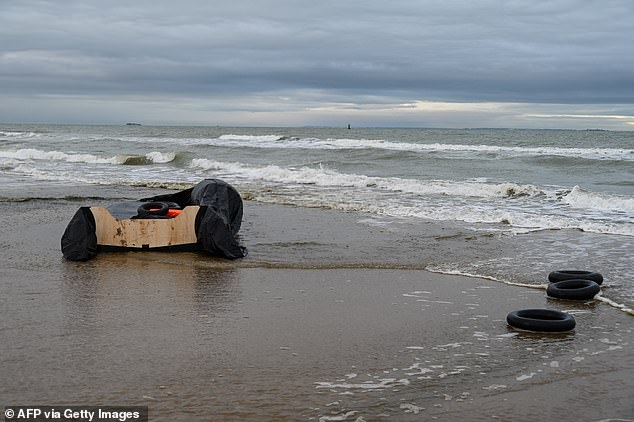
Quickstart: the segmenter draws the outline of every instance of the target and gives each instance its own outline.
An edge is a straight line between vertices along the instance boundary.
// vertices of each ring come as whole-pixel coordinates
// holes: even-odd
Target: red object
[[[175,217],[179,215],[182,211],[181,209],[169,209],[166,215],[170,217]]]

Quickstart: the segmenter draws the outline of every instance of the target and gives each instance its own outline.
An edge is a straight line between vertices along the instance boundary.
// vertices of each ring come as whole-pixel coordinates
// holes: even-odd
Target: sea
[[[129,197],[134,189],[183,190],[205,178],[221,178],[236,187],[245,200],[293,207],[328,209],[355,215],[359,224],[388,231],[397,226],[407,247],[408,235],[428,223],[461,229],[464,242],[503,242],[505,253],[447,259],[443,254],[423,266],[428,271],[485,278],[509,284],[544,288],[549,271],[575,269],[601,272],[605,279],[602,296],[608,304],[631,313],[634,299],[634,132],[593,130],[456,129],[274,127],[178,127],[134,125],[82,125],[0,124],[0,202],[52,199],[89,200],[91,189],[107,187],[115,200],[119,189]],[[420,242],[411,244],[412,248],[424,247]],[[398,263],[398,250],[392,262]],[[411,264],[411,257],[401,267]]]

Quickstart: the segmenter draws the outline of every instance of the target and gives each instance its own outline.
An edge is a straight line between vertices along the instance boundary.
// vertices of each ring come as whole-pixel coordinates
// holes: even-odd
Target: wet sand
[[[539,419],[569,421],[634,420],[634,365],[632,317],[600,302],[580,303],[547,299],[543,290],[516,287],[480,279],[435,274],[422,270],[425,255],[411,255],[400,270],[398,260],[391,261],[390,249],[398,246],[397,237],[384,232],[384,243],[375,239],[382,233],[380,226],[350,227],[359,217],[341,213],[247,204],[243,237],[252,254],[244,261],[230,262],[194,253],[108,253],[86,263],[63,262],[58,239],[78,204],[64,200],[0,204],[5,216],[22,217],[0,221],[3,272],[0,276],[0,378],[0,402],[8,404],[148,405],[152,421],[244,420],[275,421],[484,420],[527,421]],[[505,315],[512,310],[533,307],[567,310],[576,317],[577,327],[574,333],[553,335],[518,333],[506,326]],[[452,244],[437,242],[429,250],[457,254],[495,253],[498,244],[488,241],[481,245],[461,239]],[[430,241],[442,227],[429,226]],[[450,233],[447,239],[459,239],[462,234]],[[325,262],[329,250],[334,259]]]

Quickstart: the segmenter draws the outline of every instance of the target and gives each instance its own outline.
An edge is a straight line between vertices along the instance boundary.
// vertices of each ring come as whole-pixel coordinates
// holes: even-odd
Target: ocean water
[[[118,189],[129,193],[136,188],[183,189],[205,178],[220,178],[234,185],[246,199],[267,203],[332,209],[359,214],[358,223],[404,233],[428,222],[462,228],[465,242],[490,240],[507,244],[504,254],[449,260],[442,256],[425,267],[432,271],[487,277],[502,282],[542,286],[549,271],[561,269],[584,269],[602,272],[606,280],[603,296],[626,309],[634,308],[634,280],[631,276],[634,251],[634,132],[544,130],[468,129],[395,129],[194,127],[20,125],[0,125],[0,196],[2,201],[19,201],[40,198],[90,197],[90,186],[108,187],[116,200]]]

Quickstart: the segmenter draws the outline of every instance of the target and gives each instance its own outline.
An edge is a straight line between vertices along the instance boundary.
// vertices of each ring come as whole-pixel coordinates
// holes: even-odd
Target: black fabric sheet
[[[81,207],[75,214],[68,225],[61,239],[61,248],[64,258],[75,261],[85,261],[94,257],[97,253],[97,249],[96,226],[94,217],[89,207]]]
[[[183,208],[189,205],[197,205],[201,207],[196,218],[196,235],[199,249],[203,250],[213,255],[232,259],[241,258],[247,255],[247,249],[239,244],[237,236],[241,226],[243,211],[243,201],[236,189],[222,180],[216,179],[206,179],[189,189],[175,193],[146,198],[118,205],[114,204],[108,208],[115,217],[122,218],[132,218],[132,208],[146,202],[175,202]],[[67,227],[61,240],[63,256],[69,260],[87,260],[95,256],[97,252],[97,243],[95,231],[95,220],[88,207],[82,207],[77,212]]]

